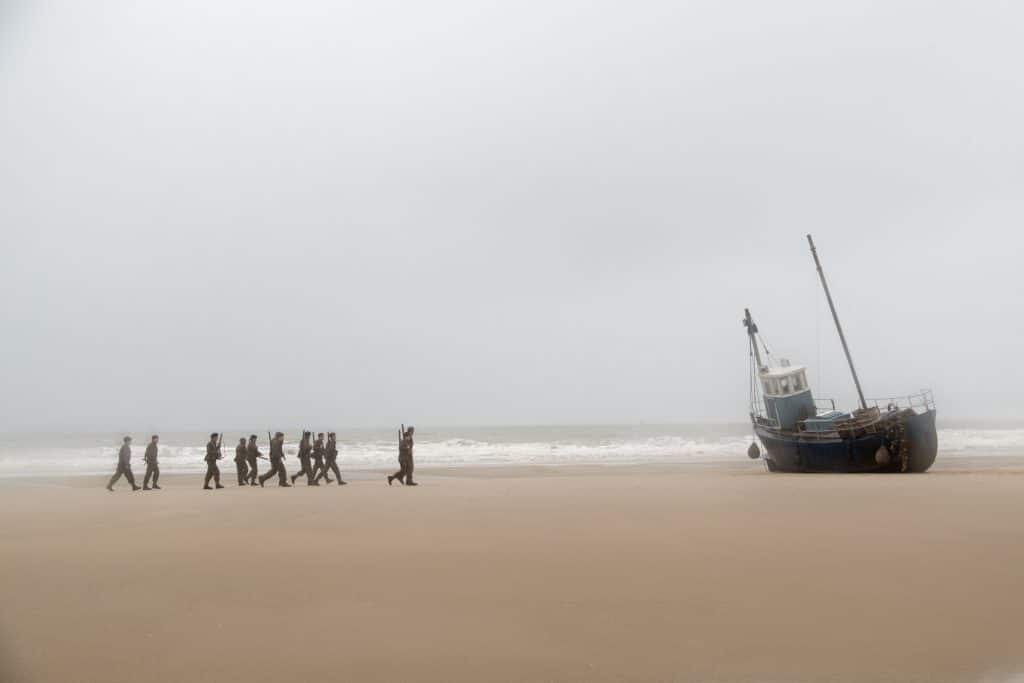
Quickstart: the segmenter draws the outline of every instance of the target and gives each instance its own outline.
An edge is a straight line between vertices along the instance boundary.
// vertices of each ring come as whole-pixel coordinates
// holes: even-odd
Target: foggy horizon
[[[261,424],[277,429],[306,424],[375,428],[403,422],[421,426],[747,422],[748,361],[742,309],[749,307],[775,357],[806,366],[814,394],[852,410],[856,396],[804,236],[813,233],[867,397],[903,396],[931,387],[941,420],[1013,420],[1024,373],[1013,360],[1024,328],[1019,312],[1024,94],[1017,71],[1024,54],[1017,32],[1024,8],[957,3],[713,3],[531,3],[511,5],[450,1],[430,4],[133,3],[5,3],[0,9],[0,148],[3,345],[0,431],[212,430]]]

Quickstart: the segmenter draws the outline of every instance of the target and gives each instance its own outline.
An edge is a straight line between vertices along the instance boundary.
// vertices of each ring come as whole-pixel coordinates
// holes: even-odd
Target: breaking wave
[[[624,428],[620,434],[609,428],[509,428],[501,430],[465,430],[467,435],[424,434],[416,443],[417,465],[437,467],[524,465],[552,466],[744,461],[751,438],[747,429],[737,426],[729,429],[670,427],[660,434],[651,428]],[[97,435],[64,435],[55,446],[42,445],[37,442],[21,443],[9,437],[0,437],[0,477],[90,475],[112,473],[117,459],[116,436],[103,437],[107,443],[97,445]],[[1024,456],[1024,429],[939,429],[940,457]],[[339,438],[339,463],[343,469],[385,469],[396,464],[396,447],[394,438]],[[204,471],[204,434],[169,436],[160,447],[160,464],[162,473],[192,473]],[[133,446],[133,468],[138,474],[145,469],[141,460],[143,445]],[[232,470],[233,444],[225,444],[222,470]],[[294,442],[285,447],[290,470],[296,466]]]

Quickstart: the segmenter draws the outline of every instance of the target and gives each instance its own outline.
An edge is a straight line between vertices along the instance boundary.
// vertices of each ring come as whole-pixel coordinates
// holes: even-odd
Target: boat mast
[[[842,327],[835,308],[825,276],[811,235],[808,233],[807,238],[817,269],[818,274],[826,296],[842,345],[857,391],[862,409],[867,409],[867,405]]]
[[[758,373],[765,367],[762,362],[757,343],[756,337],[758,329],[752,318],[749,309],[745,309],[745,317],[743,323],[747,329],[750,340],[751,347],[756,360]]]

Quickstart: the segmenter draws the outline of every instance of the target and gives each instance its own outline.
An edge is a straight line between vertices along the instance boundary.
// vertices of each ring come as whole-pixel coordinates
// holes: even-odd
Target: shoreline
[[[768,474],[761,460],[709,459],[666,462],[579,463],[559,464],[416,464],[417,476],[444,478],[501,478],[633,474],[655,474],[709,471],[745,475]],[[986,455],[944,456],[940,454],[932,468],[923,475],[980,474],[1024,474],[1024,455]],[[81,487],[85,481],[100,486],[104,485],[114,471],[113,465],[108,473],[97,473],[0,476],[0,488],[21,485],[38,486],[66,484]],[[346,469],[340,462],[343,477],[358,480],[381,479],[397,470],[397,463],[392,467],[361,467]],[[855,477],[884,478],[901,475],[894,473],[871,473],[861,474],[839,473],[809,473],[795,474],[771,473],[772,477],[788,476],[805,477]],[[206,469],[197,469],[192,472],[170,472],[161,474],[161,481],[202,481]],[[226,487],[237,488],[233,463],[224,462],[221,467],[222,481]],[[133,463],[133,471],[140,486],[145,466],[141,463]],[[123,477],[114,490],[127,487],[127,482]],[[285,463],[298,466],[293,458]],[[260,473],[266,471],[267,467],[260,467]],[[288,468],[289,476],[296,468]],[[269,481],[267,487],[277,486]]]

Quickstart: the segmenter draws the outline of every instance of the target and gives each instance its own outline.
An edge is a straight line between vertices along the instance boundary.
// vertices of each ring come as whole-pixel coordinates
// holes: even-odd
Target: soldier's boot
[[[156,490],[161,490],[161,487],[155,483],[153,485],[152,483],[151,489]]]

